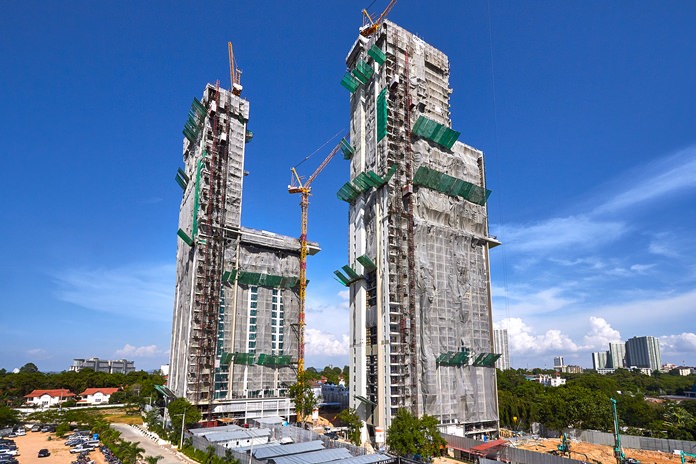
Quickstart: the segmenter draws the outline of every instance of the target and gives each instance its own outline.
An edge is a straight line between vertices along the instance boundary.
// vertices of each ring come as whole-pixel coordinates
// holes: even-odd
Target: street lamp
[[[181,433],[179,446],[179,450],[180,452],[183,446],[183,439],[184,435],[185,421],[186,411],[185,409],[183,414],[177,414],[174,416],[182,416]]]

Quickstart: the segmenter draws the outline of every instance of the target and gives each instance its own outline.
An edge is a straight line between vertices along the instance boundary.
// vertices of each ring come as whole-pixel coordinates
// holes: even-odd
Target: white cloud
[[[157,345],[134,346],[127,343],[124,347],[115,351],[115,356],[120,357],[126,358],[145,357],[152,357],[160,355],[165,351],[158,349]]]
[[[347,356],[349,352],[349,338],[347,334],[343,334],[338,336],[333,334],[322,332],[321,330],[308,328],[305,332],[306,351],[308,355],[323,356]]]
[[[696,145],[679,152],[674,155],[658,160],[643,167],[640,173],[632,175],[629,181],[631,187],[616,194],[609,200],[593,211],[598,214],[612,213],[621,210],[627,209],[641,203],[653,200],[684,190],[696,187]]]
[[[57,273],[53,277],[58,286],[56,296],[61,300],[81,306],[88,309],[138,319],[161,321],[167,321],[171,319],[174,292],[175,268],[174,264],[160,264],[156,265],[136,265],[110,269],[70,269]]]
[[[689,353],[693,356],[696,352],[696,334],[685,332],[677,335],[672,335],[660,336],[659,339],[662,354],[665,354],[674,356],[680,354]]]
[[[527,293],[522,289],[517,289],[508,293],[497,291],[493,295],[507,297],[508,300],[505,305],[507,311],[515,315],[524,316],[536,315],[554,312],[576,302],[576,300],[563,295],[564,289],[558,287],[555,287]]]
[[[46,350],[39,348],[34,348],[30,349],[26,352],[27,357],[33,360],[45,360],[50,359],[54,356]]]
[[[507,329],[510,351],[523,356],[534,355],[554,352],[574,352],[583,349],[558,329],[550,329],[541,334],[534,333],[534,329],[523,322],[521,318],[508,318],[500,321],[498,324],[499,328]]]
[[[592,316],[588,319],[590,320],[590,332],[584,336],[584,341],[588,348],[595,350],[606,350],[609,343],[621,343],[621,336],[619,331],[611,327],[611,326],[604,318]]]

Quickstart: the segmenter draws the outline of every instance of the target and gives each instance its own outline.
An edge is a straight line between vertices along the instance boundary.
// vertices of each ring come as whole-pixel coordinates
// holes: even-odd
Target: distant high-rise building
[[[564,361],[564,357],[562,356],[556,356],[558,357],[554,357],[554,369],[558,371],[563,371],[565,366]]]
[[[602,351],[600,352],[593,352],[592,354],[593,368],[596,370],[603,369],[607,368],[608,360],[608,351]]]
[[[609,352],[608,363],[607,367],[612,369],[625,368],[625,361],[626,351],[624,343],[609,343]]]
[[[68,371],[78,372],[83,369],[91,369],[96,372],[111,373],[118,373],[127,374],[135,371],[134,362],[125,359],[113,360],[106,360],[94,357],[87,359],[77,358],[73,359],[73,362]]]
[[[640,337],[633,337],[626,342],[626,367],[649,369],[652,371],[659,370],[662,364],[659,344],[659,340],[655,337],[649,336],[644,336]]]
[[[497,369],[504,370],[510,369],[509,353],[508,340],[508,334],[507,329],[494,329],[494,352],[502,356],[497,360],[495,365]]]

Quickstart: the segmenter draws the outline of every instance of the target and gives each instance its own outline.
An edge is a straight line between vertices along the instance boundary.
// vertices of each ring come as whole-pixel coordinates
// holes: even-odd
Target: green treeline
[[[523,370],[498,371],[499,406],[501,427],[528,432],[531,423],[538,422],[550,429],[558,431],[567,428],[589,429],[612,432],[613,424],[610,397],[616,398],[621,427],[628,427],[627,434],[660,438],[696,440],[696,401],[677,402],[659,399],[662,395],[680,395],[690,390],[696,382],[696,375],[682,376],[656,372],[651,376],[619,369],[614,374],[600,375],[595,373],[563,374],[567,381],[566,385],[555,387],[546,387],[525,377],[528,373]]]

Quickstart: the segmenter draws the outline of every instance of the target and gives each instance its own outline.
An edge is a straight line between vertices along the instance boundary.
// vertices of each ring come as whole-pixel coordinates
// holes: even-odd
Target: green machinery
[[[614,447],[614,455],[616,459],[617,464],[640,464],[640,461],[633,458],[627,458],[624,453],[621,444],[621,439],[619,427],[619,423],[617,409],[617,403],[614,398],[610,398],[612,406],[614,429],[615,446]]]
[[[685,464],[686,463],[686,459],[687,455],[689,457],[696,458],[696,454],[689,453],[683,452],[685,451],[680,451],[681,460],[681,464]]]
[[[571,454],[570,448],[571,448],[570,440],[565,432],[560,436],[561,442],[557,447],[557,454],[562,456],[566,456],[570,458]]]

